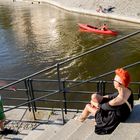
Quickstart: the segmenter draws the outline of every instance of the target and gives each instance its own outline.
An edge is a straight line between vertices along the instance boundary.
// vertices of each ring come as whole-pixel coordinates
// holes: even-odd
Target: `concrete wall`
[[[127,21],[133,22],[140,23],[140,0],[21,0],[24,1],[33,2],[37,2],[37,1],[49,3],[53,5],[57,6],[66,10],[76,12],[93,15],[100,16],[108,18],[110,18]],[[100,7],[98,6],[102,6],[103,8],[107,8],[110,6],[115,8],[111,11],[113,12],[102,13],[104,12],[99,12],[95,11]],[[22,1],[20,0],[15,0],[18,1]]]

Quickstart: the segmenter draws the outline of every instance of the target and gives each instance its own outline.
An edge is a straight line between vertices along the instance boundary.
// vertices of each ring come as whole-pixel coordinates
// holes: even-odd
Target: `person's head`
[[[115,70],[115,74],[116,74],[114,78],[114,87],[116,88],[120,86],[121,85],[125,87],[129,87],[128,86],[130,82],[130,74],[128,73],[129,72],[121,68],[119,68]]]

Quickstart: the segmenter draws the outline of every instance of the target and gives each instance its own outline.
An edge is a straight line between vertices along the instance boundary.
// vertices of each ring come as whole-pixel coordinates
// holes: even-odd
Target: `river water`
[[[104,44],[138,30],[140,27],[138,24],[130,23],[108,19],[99,18],[92,16],[87,15],[68,12],[50,5],[46,4],[41,4],[33,3],[35,4],[20,2],[4,2],[0,1],[0,78],[21,78],[43,69],[56,63],[67,59],[82,53],[86,51]],[[122,67],[130,64],[140,60],[140,34],[115,44],[107,47],[103,49],[66,64],[62,71],[62,77],[66,77],[68,79],[78,80],[79,79],[85,79],[90,78],[115,69],[118,67]],[[117,31],[120,33],[116,36],[102,35],[80,31],[77,23],[87,23],[95,26],[99,26],[105,23],[112,29]],[[140,65],[130,69],[133,79],[133,81],[140,81]],[[50,75],[49,79],[55,77],[55,73],[52,72],[52,77]]]

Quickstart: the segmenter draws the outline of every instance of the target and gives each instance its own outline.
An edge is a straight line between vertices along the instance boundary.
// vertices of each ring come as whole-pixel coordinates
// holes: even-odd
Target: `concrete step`
[[[45,139],[44,140],[47,138],[48,139],[54,135],[55,135],[58,130],[62,127],[64,126],[63,123],[62,119],[62,115],[60,111],[54,111],[49,113],[50,115],[51,116],[46,118],[48,118],[47,122],[48,120],[47,124],[44,125],[44,128],[40,129],[41,128],[37,128],[29,133],[28,136],[25,137],[24,140],[30,140],[32,138],[35,140],[41,139],[41,140]],[[65,120],[66,122],[75,116],[75,113],[73,112],[69,112],[66,114],[64,114]]]
[[[94,133],[94,132],[90,134],[91,135],[87,137],[86,140],[91,140],[95,139],[102,140],[127,140],[125,139],[130,140],[135,140],[136,136],[138,139],[138,134],[140,134],[140,124],[136,123],[138,124],[121,123],[112,134],[108,135],[98,135]]]
[[[38,139],[42,140],[46,140],[47,138],[47,140],[57,133],[57,131],[59,131],[62,126],[63,128],[63,126],[49,125],[45,128],[45,130],[41,132],[40,133],[39,135],[35,135],[35,136],[34,140],[40,140]],[[30,140],[29,138],[28,140]]]
[[[94,127],[94,121],[90,119],[88,119],[84,122],[83,122],[81,126],[73,133],[66,139],[69,140],[85,140],[85,139],[87,136],[88,135],[93,131]],[[74,121],[73,123],[75,123]]]
[[[109,140],[118,140],[121,139],[119,140],[125,139],[130,140],[134,140],[137,135],[140,131],[140,124],[138,123],[121,123],[114,132],[113,134],[112,132],[112,136],[110,136]]]
[[[126,139],[127,136],[127,140],[133,140],[138,137],[138,134],[140,134],[140,115],[138,115],[140,110],[140,105],[136,103],[135,104],[135,105],[132,112],[130,116],[125,123],[120,123],[120,124],[113,133],[113,134],[110,139],[113,140],[122,139]],[[115,139],[116,138],[118,139]]]
[[[94,131],[90,135],[86,137],[85,140],[109,140],[110,137],[110,135],[98,135],[94,133]],[[119,139],[116,139],[116,140],[119,140]],[[112,135],[112,134],[111,135]],[[124,140],[125,140],[125,139]]]
[[[5,140],[11,139],[21,139],[28,140],[32,139],[37,140],[62,140],[91,140],[95,139],[102,140],[114,140],[123,139],[132,140],[136,140],[140,139],[139,137],[140,133],[140,102],[136,102],[133,110],[130,116],[126,122],[124,123],[120,123],[119,125],[113,133],[109,135],[98,135],[94,133],[94,127],[95,129],[91,116],[83,123],[76,121],[73,119],[76,114],[72,112],[70,114],[68,113],[65,117],[67,122],[64,126],[62,120],[62,114],[58,111],[59,112],[56,111],[52,112],[50,117],[47,116],[51,113],[49,112],[45,115],[41,115],[44,120],[47,118],[47,124],[40,124],[40,127],[38,127],[34,130],[29,133],[29,129],[28,132],[22,132],[26,134],[25,135],[21,135],[13,136],[7,135],[5,138]],[[24,127],[25,126],[27,125],[22,122]],[[28,119],[30,116],[26,115]],[[22,129],[25,131],[25,129],[24,128],[20,128]],[[44,127],[42,126],[45,125]]]
[[[23,123],[22,121],[22,127],[19,127],[19,131],[18,129],[19,133],[17,135],[15,134],[9,134],[5,136],[2,137],[6,140],[7,139],[23,139],[27,137],[30,137],[30,139],[33,134],[33,136],[39,134],[40,131],[41,133],[44,129],[46,124],[41,124],[37,123],[39,124],[35,123],[37,124],[33,123],[35,124],[31,123]],[[7,125],[5,126],[8,128],[10,128],[11,125],[13,127],[10,129],[14,130],[18,130],[17,129],[16,127],[18,122],[17,121],[13,121],[11,122]],[[13,129],[14,128],[16,129]]]
[[[137,134],[134,138],[134,140],[139,140],[140,138],[140,132],[139,130]]]
[[[90,119],[86,121],[83,123],[78,122],[74,120],[69,121],[61,130],[52,137],[49,139],[52,140],[56,139],[61,140],[91,140],[95,139],[102,140],[111,140],[126,139],[127,136],[127,140],[131,140],[136,139],[136,140],[139,138],[138,135],[139,133],[140,135],[140,114],[138,117],[139,109],[140,111],[140,106],[139,104],[135,104],[133,111],[128,119],[125,123],[120,123],[119,125],[112,134],[108,135],[98,135],[94,133],[94,125],[92,121]]]
[[[41,132],[45,130],[46,125],[45,124],[41,124],[43,125],[40,125],[36,128],[35,129],[30,131],[28,135],[23,138],[23,140],[27,140],[34,139],[39,135],[40,135]]]
[[[135,140],[140,139],[139,137],[140,131],[140,115],[137,114],[139,114],[140,106],[139,104],[135,103],[134,109],[133,110],[130,116],[125,123],[120,123],[119,125],[112,134],[108,135],[98,135],[93,132],[90,134],[91,135],[87,137],[86,140],[91,140],[95,139],[102,140],[117,140],[121,139],[120,140],[128,138],[126,139],[129,140]]]
[[[77,121],[76,121],[73,119],[69,120],[62,128],[63,129],[61,129],[53,136],[48,140],[66,140],[69,136],[75,132],[76,132],[76,130],[83,124],[81,122]],[[46,139],[41,139],[44,140]]]

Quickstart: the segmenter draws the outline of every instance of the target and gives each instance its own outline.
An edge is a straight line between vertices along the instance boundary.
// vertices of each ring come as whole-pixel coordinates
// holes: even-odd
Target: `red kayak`
[[[108,30],[110,29],[106,30],[101,30],[94,26],[93,26],[86,24],[80,24],[79,22],[78,26],[79,24],[79,27],[90,32],[93,32],[101,34],[115,35],[117,35],[117,32],[116,31]]]

